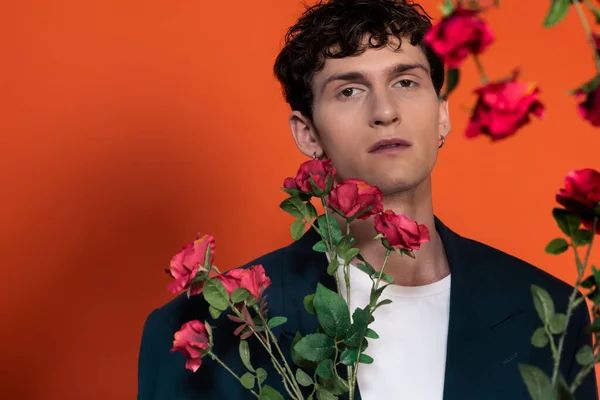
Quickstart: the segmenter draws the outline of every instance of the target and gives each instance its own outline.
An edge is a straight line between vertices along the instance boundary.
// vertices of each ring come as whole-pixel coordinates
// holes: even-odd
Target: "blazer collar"
[[[517,310],[525,308],[518,298],[502,296],[504,286],[495,274],[491,272],[486,262],[489,261],[490,253],[481,250],[490,249],[485,246],[459,235],[446,226],[439,218],[435,217],[435,228],[441,238],[446,254],[452,276],[451,299],[451,308],[457,310],[459,306],[462,313],[469,314],[471,323],[479,323],[492,327],[497,324]],[[318,234],[312,227],[301,239],[291,244],[288,248],[291,259],[288,264],[292,264],[291,269],[285,269],[282,273],[288,285],[292,282],[296,285],[313,284],[315,280],[330,288],[335,288],[334,278],[326,273],[327,261],[325,254],[312,250],[313,245],[321,239]],[[300,280],[296,268],[300,269],[304,277],[310,276],[314,279]],[[288,306],[295,307],[291,301]],[[308,289],[313,291],[316,286]],[[501,295],[503,301],[498,301]]]

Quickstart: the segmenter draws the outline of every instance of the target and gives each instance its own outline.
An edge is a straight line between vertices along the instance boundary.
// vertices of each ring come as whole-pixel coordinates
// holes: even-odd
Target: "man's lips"
[[[403,139],[399,138],[391,138],[389,139],[381,140],[377,142],[369,149],[369,153],[372,153],[384,150],[397,148],[401,147],[405,148],[411,146],[411,143]]]

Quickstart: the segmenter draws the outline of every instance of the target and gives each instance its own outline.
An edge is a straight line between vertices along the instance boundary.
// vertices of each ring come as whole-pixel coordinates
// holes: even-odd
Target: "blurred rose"
[[[426,34],[424,39],[435,52],[441,57],[448,68],[458,68],[465,59],[471,54],[480,54],[494,41],[494,37],[489,27],[486,22],[478,17],[479,12],[474,10],[468,10],[460,7],[455,9],[452,13],[441,20],[441,22],[433,26]]]
[[[512,78],[505,80],[486,84],[475,91],[479,97],[466,131],[466,136],[470,138],[476,137],[482,134],[488,135],[493,140],[503,139],[512,135],[520,128],[530,121],[530,112],[539,118],[543,117],[545,109],[543,104],[538,100],[539,88],[534,85],[516,81],[518,73],[515,72]]]
[[[578,111],[581,117],[589,122],[596,127],[600,127],[600,85],[595,85],[595,87],[584,90],[580,89],[575,92],[576,99],[580,101],[578,105]]]
[[[564,182],[565,187],[560,189],[556,196],[556,201],[563,206],[569,211],[579,216],[587,229],[593,228],[593,221],[594,217],[600,217],[600,172],[592,169],[572,170],[566,176]],[[600,222],[596,229],[596,233],[600,233]]]

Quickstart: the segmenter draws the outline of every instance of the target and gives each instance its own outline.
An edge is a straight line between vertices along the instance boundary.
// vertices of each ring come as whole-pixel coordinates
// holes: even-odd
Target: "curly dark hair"
[[[323,69],[326,58],[342,58],[361,54],[368,48],[381,48],[387,45],[392,37],[397,38],[400,46],[403,38],[409,38],[411,45],[418,45],[424,53],[430,65],[432,83],[438,96],[444,83],[444,63],[423,40],[424,35],[431,26],[431,18],[420,5],[407,0],[319,0],[318,4],[308,7],[295,24],[289,28],[285,36],[285,45],[278,55],[274,65],[274,72],[282,86],[284,97],[293,110],[297,110],[312,120],[313,98],[311,84],[313,75]],[[368,38],[367,47],[363,43],[364,37]]]

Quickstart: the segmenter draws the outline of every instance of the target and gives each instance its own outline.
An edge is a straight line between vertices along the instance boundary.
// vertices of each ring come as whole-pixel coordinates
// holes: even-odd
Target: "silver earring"
[[[442,142],[438,144],[438,148],[440,149],[444,146],[445,142],[445,137],[442,135],[440,135],[441,141]]]
[[[317,159],[316,152],[317,151],[313,152],[312,159],[315,160]]]

